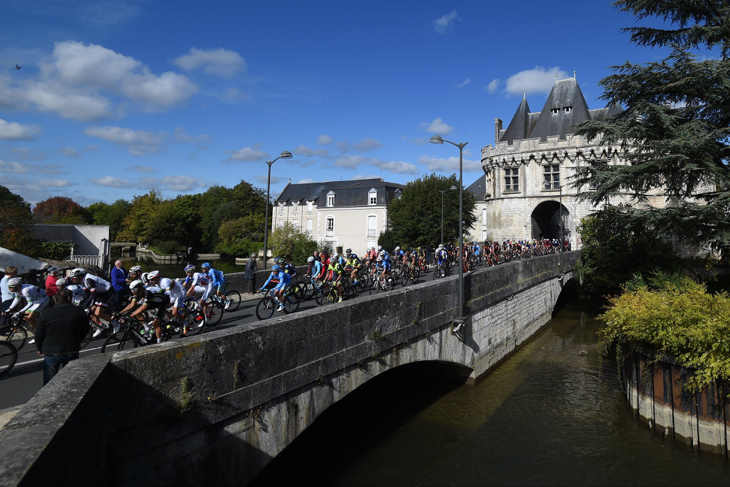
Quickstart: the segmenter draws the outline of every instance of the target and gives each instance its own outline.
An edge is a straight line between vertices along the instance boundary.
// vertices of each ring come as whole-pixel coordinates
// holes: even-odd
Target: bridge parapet
[[[36,440],[24,454],[25,464],[13,463],[6,439],[10,433],[15,443],[32,434],[42,421],[29,406],[49,403],[50,410],[69,412],[63,421],[54,416],[54,424],[74,424],[78,439],[105,431],[100,447],[83,459],[83,464],[94,461],[107,466],[95,483],[141,483],[146,484],[245,483],[331,405],[369,379],[396,366],[419,361],[439,361],[457,364],[474,381],[547,322],[563,285],[571,278],[578,252],[519,261],[465,275],[465,310],[469,315],[465,329],[453,335],[451,325],[458,308],[456,276],[373,296],[361,296],[352,302],[297,313],[293,315],[214,332],[182,342],[174,342],[117,354],[100,365],[100,357],[70,365],[55,380],[73,383],[75,374],[98,374],[98,380],[88,388],[106,389],[108,396],[88,393],[72,405],[64,395],[48,395],[45,387],[0,434],[0,467],[14,484],[41,480],[44,472],[55,472],[61,464],[69,476],[66,482],[73,483],[74,448],[69,448],[69,430],[43,435],[50,440],[40,450]],[[108,413],[91,424],[84,424],[79,415],[91,408]]]

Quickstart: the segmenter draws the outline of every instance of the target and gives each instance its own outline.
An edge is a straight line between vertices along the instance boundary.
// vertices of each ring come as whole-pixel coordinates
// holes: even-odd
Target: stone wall
[[[470,315],[463,329],[454,334],[452,323],[458,308],[456,276],[372,296],[359,296],[356,300],[205,334],[198,337],[80,361],[62,372],[28,404],[0,434],[0,468],[8,485],[40,483],[50,477],[57,484],[74,483],[74,470],[85,469],[90,457],[67,458],[78,444],[92,439],[97,447],[91,457],[98,467],[90,484],[170,485],[245,484],[330,406],[369,379],[403,364],[424,361],[450,362],[465,380],[475,381],[537,331],[549,319],[562,288],[571,277],[577,252],[529,259],[478,271],[465,277],[465,311]],[[85,386],[71,394],[62,394],[63,384],[70,388],[78,375]],[[13,445],[29,443],[21,457],[15,454]],[[91,425],[83,419],[88,408],[95,408]],[[63,468],[63,476],[45,477],[56,468]],[[77,432],[65,425],[85,423]],[[55,466],[56,453],[65,463]],[[39,413],[28,408],[43,406]],[[96,381],[87,378],[96,374]]]

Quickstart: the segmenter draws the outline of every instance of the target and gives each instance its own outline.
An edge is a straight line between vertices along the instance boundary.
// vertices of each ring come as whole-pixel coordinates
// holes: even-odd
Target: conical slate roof
[[[529,138],[539,137],[546,141],[548,136],[559,135],[562,139],[569,133],[574,133],[573,126],[577,124],[591,119],[586,102],[575,78],[569,78],[555,83]]]
[[[556,81],[541,112],[530,113],[526,98],[523,99],[507,129],[501,133],[500,141],[511,144],[516,140],[540,137],[541,140],[546,141],[548,136],[559,136],[562,140],[569,134],[574,133],[576,124],[589,120],[602,121],[615,116],[622,112],[621,106],[615,105],[599,109],[589,110],[579,86],[575,77],[563,80]]]
[[[514,140],[518,140],[527,138],[530,132],[530,112],[526,97],[524,97],[507,129],[500,140],[504,141],[508,141],[509,144],[512,144]]]

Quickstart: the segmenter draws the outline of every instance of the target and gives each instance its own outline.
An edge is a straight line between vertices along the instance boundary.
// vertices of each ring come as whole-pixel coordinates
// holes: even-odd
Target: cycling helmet
[[[310,263],[314,262],[314,258],[315,257],[311,256],[309,258],[308,256],[307,262]]]
[[[82,268],[76,268],[69,271],[68,276],[69,278],[73,278],[80,277],[86,274],[86,271]]]
[[[152,271],[148,273],[147,274],[148,279],[151,280],[157,279],[160,275],[159,271],[155,270]]]
[[[130,285],[130,289],[132,292],[136,292],[144,289],[144,282],[141,280],[134,280]]]
[[[348,255],[352,253],[352,249],[348,248],[345,253]]]
[[[400,246],[395,246],[397,247],[393,250],[398,251],[402,250],[401,249]]]
[[[201,265],[202,270],[203,269],[209,269],[211,267],[210,263],[206,262]]]
[[[140,265],[136,265],[132,267],[131,267],[129,271],[130,274],[141,272],[142,268]]]
[[[149,280],[148,273],[143,273],[141,276],[141,282],[145,285],[149,284]]]
[[[382,256],[378,256],[376,260],[377,262],[381,262],[383,261],[383,257]]]
[[[379,252],[382,251],[382,246],[379,245],[376,250]]]
[[[14,278],[9,279],[7,284],[9,288],[18,286],[22,284],[22,278],[16,277]]]
[[[56,286],[59,288],[67,285],[68,284],[68,280],[65,278],[61,278],[56,281]]]
[[[271,269],[273,270],[271,271],[276,271],[280,270],[280,266],[278,264],[274,264]]]
[[[185,267],[184,269],[185,273],[194,272],[196,267],[195,265],[190,264],[186,266]]]
[[[280,264],[283,262],[284,262],[284,258],[279,256],[274,259],[275,263]]]
[[[380,250],[378,255],[382,257],[383,256],[385,255],[385,251],[384,250]]]

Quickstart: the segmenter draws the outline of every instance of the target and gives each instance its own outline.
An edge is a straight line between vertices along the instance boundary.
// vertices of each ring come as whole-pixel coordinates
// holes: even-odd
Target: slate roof
[[[472,192],[476,197],[477,201],[485,200],[486,188],[486,174],[480,176],[470,185],[465,189]]]
[[[288,184],[276,200],[274,204],[283,203],[288,206],[293,202],[304,203],[311,201],[320,207],[326,207],[327,196],[331,191],[335,193],[335,203],[333,207],[368,206],[369,191],[374,188],[377,192],[378,204],[388,204],[395,196],[396,190],[404,188],[402,184],[386,182],[381,179],[366,179],[360,180],[336,181]]]
[[[577,124],[586,121],[602,121],[621,113],[622,109],[616,105],[600,109],[589,110],[589,109],[575,77],[556,81],[549,95],[541,112],[530,113],[526,98],[523,99],[507,129],[500,133],[500,141],[507,141],[510,145],[516,140],[538,137],[545,142],[548,136],[559,136],[562,140],[570,133],[574,133],[573,127]]]

